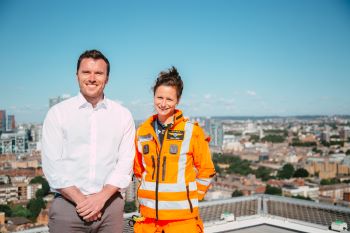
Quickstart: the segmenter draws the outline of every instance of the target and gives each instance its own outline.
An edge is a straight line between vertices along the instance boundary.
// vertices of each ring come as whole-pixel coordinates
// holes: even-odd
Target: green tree
[[[130,202],[125,202],[124,211],[125,213],[129,213],[134,212],[138,209],[137,208],[134,201]]]
[[[221,169],[218,165],[218,164],[214,162],[214,164],[215,170],[217,174],[220,173],[221,173]]]
[[[314,149],[317,145],[317,143],[315,142],[302,142],[299,140],[300,139],[296,137],[292,139],[292,143],[289,145],[296,147],[314,147]]]
[[[10,217],[12,216],[12,212],[11,208],[7,205],[0,205],[0,212],[4,212],[6,217]]]
[[[41,184],[42,186],[42,187],[43,193],[42,191],[43,197],[47,195],[50,191],[50,189],[49,185],[47,181],[44,177],[40,176],[37,176],[31,180],[30,183],[31,184]]]
[[[26,208],[20,205],[17,205],[12,208],[12,216],[20,217],[24,217],[27,218],[31,216],[31,215],[30,211]]]
[[[342,147],[344,146],[344,141],[330,141],[330,145],[332,146],[333,145],[338,145]]]
[[[216,164],[225,164],[229,165],[229,167],[225,169],[221,169],[219,170],[221,174],[228,173],[234,173],[243,175],[247,175],[251,173],[252,173],[252,169],[250,167],[251,162],[247,160],[241,160],[238,156],[226,155],[224,155],[214,153],[212,159],[213,157],[213,163]]]
[[[259,167],[255,172],[255,174],[257,178],[261,178],[264,181],[266,181],[271,178],[270,173],[271,175],[272,170],[268,168],[264,167]]]
[[[315,153],[318,153],[322,155],[323,153],[323,151],[319,149],[316,148],[318,147],[315,147],[311,150]]]
[[[287,164],[284,165],[281,170],[279,170],[277,174],[278,178],[283,179],[288,179],[292,177],[294,173],[294,168],[292,164],[287,163]]]
[[[285,137],[280,135],[268,135],[266,136],[260,140],[262,141],[266,141],[274,143],[281,143],[285,141]]]
[[[45,208],[45,203],[43,199],[41,198],[35,198],[37,199],[32,199],[28,202],[27,207],[27,208],[30,212],[30,217],[28,217],[32,220],[35,220],[39,214],[41,210],[41,209]]]
[[[299,195],[295,196],[292,196],[292,198],[300,199],[304,200],[308,200],[313,201],[310,197],[306,197]]]
[[[36,192],[35,196],[37,197],[35,198],[43,198],[45,196],[44,191],[43,189],[38,189]]]
[[[339,179],[335,178],[331,178],[333,179],[322,179],[320,183],[322,185],[331,185],[341,183]]]
[[[243,192],[239,190],[234,190],[236,191],[233,191],[231,195],[232,197],[236,197],[243,196]]]
[[[330,147],[330,143],[326,141],[321,141],[321,144],[326,147]]]
[[[345,152],[347,154],[345,155],[350,155],[350,149],[349,149]]]
[[[282,194],[282,189],[277,187],[272,187],[274,186],[267,185],[266,187],[265,194],[276,195],[277,195],[281,196]]]
[[[258,142],[259,140],[259,136],[257,135],[251,134],[253,135],[250,135],[249,141],[252,142]]]
[[[333,128],[332,129],[336,130],[337,128],[337,126],[335,122],[334,123],[330,123],[329,126]]]
[[[251,173],[252,173],[252,169],[250,167],[250,162],[247,160],[242,160],[238,158],[235,162],[231,163],[228,169],[229,173],[234,173],[242,175],[247,175]]]
[[[293,177],[308,177],[309,175],[309,174],[307,170],[303,168],[298,168],[300,169],[297,169],[294,173]]]

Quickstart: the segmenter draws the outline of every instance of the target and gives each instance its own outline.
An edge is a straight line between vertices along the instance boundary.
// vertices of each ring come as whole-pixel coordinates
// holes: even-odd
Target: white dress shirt
[[[79,93],[78,95],[55,105],[48,112],[43,126],[42,139],[42,165],[45,176],[48,180],[52,191],[72,186],[76,186],[85,195],[92,194],[101,191],[104,185],[109,184],[119,188],[124,189],[128,186],[131,180],[132,169],[135,152],[134,143],[135,128],[131,113],[127,109],[115,102],[105,98],[94,107]]]

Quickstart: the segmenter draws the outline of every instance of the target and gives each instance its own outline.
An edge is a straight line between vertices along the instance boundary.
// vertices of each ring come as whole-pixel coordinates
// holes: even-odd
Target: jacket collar
[[[181,110],[176,109],[175,112],[174,117],[173,124],[171,128],[173,128],[180,122],[184,121],[184,119],[183,114]],[[146,120],[147,125],[152,125],[152,124],[157,118],[157,114],[154,115],[147,119],[147,122]]]

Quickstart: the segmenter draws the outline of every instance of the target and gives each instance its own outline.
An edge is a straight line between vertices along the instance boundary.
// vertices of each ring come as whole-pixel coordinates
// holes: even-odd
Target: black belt
[[[54,198],[64,198],[65,200],[65,197],[61,194],[57,192],[54,193]],[[120,192],[119,191],[117,192],[114,194],[113,194],[111,198],[119,196],[123,199],[123,197],[122,197]]]
[[[60,198],[58,197],[63,198],[63,195],[59,193],[55,192],[54,194],[54,198]]]

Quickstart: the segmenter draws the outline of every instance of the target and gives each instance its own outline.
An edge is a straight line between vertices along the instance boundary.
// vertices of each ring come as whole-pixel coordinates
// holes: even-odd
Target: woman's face
[[[172,86],[167,86],[161,85],[156,89],[154,97],[154,105],[158,115],[158,117],[161,121],[165,121],[170,117],[172,117],[175,111],[175,108],[178,103],[177,92],[176,88]]]

